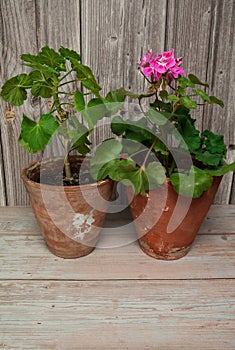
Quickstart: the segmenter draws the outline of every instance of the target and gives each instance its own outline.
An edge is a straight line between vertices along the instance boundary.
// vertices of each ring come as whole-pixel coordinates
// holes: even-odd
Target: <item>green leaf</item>
[[[199,131],[195,128],[194,124],[194,120],[189,116],[181,115],[177,117],[178,124],[177,125],[177,129],[180,133],[181,137],[176,133],[174,133],[175,137],[181,141],[181,147],[185,148],[184,142],[186,143],[187,147],[191,153],[193,153],[200,149],[201,145],[201,139],[199,135]],[[182,137],[184,141],[183,143],[182,141]]]
[[[194,88],[195,86],[195,84],[190,80],[185,77],[181,77],[177,79],[181,88],[189,87]]]
[[[178,85],[177,91],[179,95],[184,95],[185,93],[185,89],[183,87],[179,86]]]
[[[150,120],[157,125],[162,125],[166,124],[167,120],[167,118],[160,112],[152,108],[151,108],[147,111],[147,115]]]
[[[68,132],[70,137],[72,138],[72,143],[74,138],[74,140],[75,140],[71,147],[71,150],[75,150],[79,152],[80,154],[84,155],[90,152],[90,148],[87,146],[91,144],[91,143],[87,137],[88,133],[85,134],[85,133],[79,135],[77,131],[73,130]]]
[[[97,179],[99,173],[102,167],[106,164],[115,159],[119,159],[120,158],[120,154],[122,150],[122,146],[120,142],[118,140],[112,139],[108,139],[103,142],[97,149],[94,156],[91,161],[91,174],[95,180],[96,179]]]
[[[178,97],[173,94],[169,94],[167,97],[167,100],[171,101],[175,103],[179,101],[180,100],[179,97]]]
[[[36,70],[29,74],[33,82],[32,84],[31,93],[35,96],[40,96],[44,98],[49,98],[52,96],[53,90],[53,85],[50,78],[47,81],[45,77],[40,71]]]
[[[173,185],[176,192],[181,195],[188,197],[197,198],[201,196],[204,191],[210,188],[212,184],[213,178],[211,175],[200,169],[194,166],[192,166],[188,175],[186,174],[178,173],[174,173],[170,176],[170,180]]]
[[[63,57],[53,49],[48,47],[49,46],[44,46],[38,54],[39,62],[55,69],[59,71],[66,71],[65,62],[65,61],[64,57]]]
[[[84,110],[85,106],[85,102],[83,94],[79,91],[77,91],[77,93],[76,91],[74,95],[75,107],[76,111],[79,113]]]
[[[100,120],[106,116],[107,110],[105,105],[102,99],[100,98],[92,98],[88,103],[85,109],[82,113],[83,116],[85,121],[87,122],[90,129],[91,129],[95,126],[99,119]]]
[[[72,58],[76,60],[81,61],[81,56],[76,51],[72,50],[69,49],[62,46],[59,49],[60,54],[64,57],[69,60]]]
[[[20,75],[13,77],[5,82],[5,83],[2,88],[1,95],[4,101],[11,103],[12,105],[19,106],[23,104],[24,100],[28,99],[27,98],[27,94],[26,89],[31,88],[32,84],[32,81],[30,76],[26,74],[20,74]]]
[[[119,88],[119,89],[111,91],[106,95],[105,100],[107,100],[109,102],[124,102],[125,98],[126,98],[127,94],[126,90],[123,88]]]
[[[38,70],[43,71],[50,71],[58,74],[58,72],[62,71],[66,71],[65,62],[65,58],[63,57],[53,49],[48,47],[49,46],[44,46],[38,54],[39,55],[26,54],[22,54],[21,57],[25,62],[29,62],[29,64],[24,64]]]
[[[224,103],[223,101],[219,99],[214,96],[209,96],[209,100],[208,103],[211,104],[217,104],[221,106],[222,108],[224,107]]]
[[[206,150],[213,154],[222,154],[224,157],[226,154],[226,147],[224,143],[224,136],[215,134],[209,130],[205,130],[202,134],[203,142],[205,144],[206,148]]]
[[[196,89],[196,91],[194,88],[193,92],[199,96],[205,101],[209,101],[210,99],[208,94],[204,91],[200,89]]]
[[[209,87],[208,83],[202,82],[194,75],[193,74],[189,74],[188,77],[190,81],[194,84],[200,85],[204,86]]]
[[[91,91],[92,91],[96,96],[101,89],[101,88],[98,84],[91,70],[88,66],[84,65],[83,65],[73,58],[70,58],[73,70],[77,72],[77,78],[80,82],[81,80],[82,85]]]
[[[151,162],[153,163],[149,163],[146,169],[146,174],[148,181],[148,185],[149,189],[152,189],[164,183],[166,179],[165,170],[163,166],[162,166],[160,162]]]
[[[84,125],[80,123],[76,116],[73,116],[68,119],[69,126],[73,129],[69,129],[66,127],[64,136],[70,137],[69,138],[71,145],[72,143],[71,150],[76,150],[81,154],[87,154],[90,150],[89,146],[91,143],[88,138],[89,133],[89,129]],[[61,127],[60,125],[60,129],[61,131]]]
[[[34,153],[40,150],[44,150],[47,145],[50,141],[52,136],[58,127],[58,124],[54,117],[50,114],[41,115],[40,121],[37,123],[29,118],[25,115],[23,115],[23,119],[21,128],[21,132],[19,140],[20,144],[27,149],[30,153]]]
[[[196,159],[201,162],[205,165],[213,166],[217,166],[221,163],[222,157],[220,154],[213,154],[207,151],[201,150],[195,153],[195,155]]]
[[[168,95],[168,92],[165,90],[161,90],[159,93],[159,94],[162,100],[163,99],[167,99]]]
[[[112,132],[118,136],[122,135],[126,130],[127,128],[127,126],[124,120],[119,116],[114,116],[116,117],[113,117],[111,124],[111,128]]]
[[[203,170],[212,176],[222,176],[227,173],[231,171],[234,172],[235,170],[235,160],[233,163],[229,164],[228,164],[224,162],[224,164],[216,168],[212,169],[207,168]]]
[[[119,111],[123,104],[127,95],[126,94],[126,90],[123,88],[119,88],[121,89],[114,90],[109,92],[106,96],[104,100],[104,104],[105,103],[107,108],[110,112],[110,115]]]
[[[196,159],[206,165],[217,166],[222,162],[222,160],[226,155],[226,147],[224,143],[223,136],[224,135],[217,135],[212,132],[208,130],[205,130],[202,134],[202,141],[203,147],[199,151],[195,153]]]
[[[187,108],[190,109],[196,109],[197,107],[197,103],[193,100],[187,95],[187,96],[180,98],[181,103]]]

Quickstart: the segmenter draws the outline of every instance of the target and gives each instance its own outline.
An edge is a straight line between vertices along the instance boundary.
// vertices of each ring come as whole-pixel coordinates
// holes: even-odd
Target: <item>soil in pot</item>
[[[69,186],[63,186],[66,180],[63,174],[63,158],[41,163],[35,162],[23,168],[21,176],[24,184],[28,193],[33,210],[47,245],[51,252],[56,255],[65,258],[76,258],[90,254],[95,247],[104,222],[110,199],[112,193],[113,183],[109,178],[98,183],[92,182],[91,178],[87,176],[88,172],[86,172],[87,167],[85,166],[84,176],[78,176],[80,185],[71,182]],[[81,164],[83,159],[76,156],[71,156],[71,166],[73,171],[78,172],[77,164]],[[52,171],[52,177],[49,171]],[[85,184],[81,184],[84,180]]]
[[[178,195],[169,181],[155,189],[148,192],[146,196],[137,195],[133,197],[133,192],[131,188],[128,188],[127,193],[130,203],[131,212],[133,217],[138,238],[141,249],[148,255],[156,259],[169,260],[179,259],[187,254],[212,203],[221,180],[221,177],[215,177],[212,185],[200,198],[192,199]],[[173,213],[175,218],[172,219]],[[169,227],[174,228],[169,230]],[[178,207],[176,212],[176,205]]]

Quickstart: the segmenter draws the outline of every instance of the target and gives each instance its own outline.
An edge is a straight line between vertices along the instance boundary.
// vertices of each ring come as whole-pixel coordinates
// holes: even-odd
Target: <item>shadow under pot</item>
[[[204,192],[200,198],[193,199],[185,196],[178,195],[175,191],[172,185],[168,179],[164,184],[154,189],[147,192],[146,196],[134,195],[131,187],[127,187],[127,195],[130,203],[130,207],[141,249],[148,255],[154,258],[164,260],[173,260],[181,258],[187,254],[214,199],[222,177],[214,177],[212,185],[209,189]]]
[[[93,251],[99,238],[99,234],[103,226],[105,218],[110,202],[113,186],[113,181],[109,179],[104,180],[97,183],[89,179],[87,184],[79,184],[63,186],[63,159],[56,159],[40,162],[34,162],[23,168],[21,177],[28,193],[34,213],[46,243],[50,251],[55,255],[64,258],[77,258],[87,255]],[[82,167],[86,178],[89,165],[83,162],[83,157],[71,156],[70,159],[72,173],[78,173]]]

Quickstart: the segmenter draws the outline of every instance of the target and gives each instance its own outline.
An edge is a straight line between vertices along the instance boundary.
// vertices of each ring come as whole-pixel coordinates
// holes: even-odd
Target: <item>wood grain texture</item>
[[[142,252],[137,244],[134,225],[124,226],[128,221],[128,213],[123,221],[123,215],[106,221],[106,227],[110,227],[111,221],[119,229],[115,232],[110,229],[104,231],[99,242],[99,246],[108,248],[97,249],[90,255],[79,259],[71,260],[64,260],[54,256],[50,253],[45,245],[37,224],[30,208],[0,208],[0,254],[1,260],[0,279],[61,279],[65,280],[122,279],[171,279],[206,278],[235,278],[235,229],[234,222],[235,206],[214,206],[210,212],[190,252],[186,257],[172,263],[162,261],[158,261],[147,256]],[[220,261],[220,267],[218,270],[218,261]]]
[[[0,208],[0,329],[0,348],[5,349],[43,350],[88,349],[138,349],[214,350],[221,349],[230,350],[235,347],[234,329],[235,325],[235,233],[234,219],[235,206],[212,206],[212,207],[191,251],[188,255],[180,260],[170,262],[158,261],[145,255],[135,243],[114,249],[97,249],[90,255],[80,259],[66,260],[55,257],[45,247],[31,209],[27,207],[18,208],[4,207]],[[122,225],[128,222],[128,212],[123,215],[117,214],[116,223],[112,215],[106,223],[106,227]],[[134,232],[130,228],[124,235],[130,235]],[[119,234],[121,239],[123,229],[121,226]],[[107,239],[107,234],[101,239]]]
[[[0,126],[0,206],[5,206],[6,204],[6,194],[5,181],[4,172],[3,157],[2,153],[1,138],[1,123]]]
[[[203,122],[203,128],[212,130],[214,132],[224,135],[224,140],[227,145],[235,145],[235,113],[234,98],[235,88],[234,79],[230,78],[235,76],[235,66],[231,57],[234,57],[235,49],[235,25],[234,21],[235,13],[235,2],[225,2],[218,0],[216,1],[212,1],[211,18],[211,36],[209,50],[207,76],[207,80],[212,89],[212,94],[219,97],[224,101],[225,107],[223,110],[218,106],[208,106],[205,110]],[[215,203],[229,203],[229,199],[231,195],[233,175],[231,172],[225,176],[221,184],[220,189],[216,197]],[[235,161],[235,151],[230,150],[228,153],[228,160]]]
[[[1,35],[0,56],[3,63],[3,69],[1,69],[1,82],[26,70],[21,64],[20,59],[20,54],[28,52],[36,53],[38,49],[37,45],[35,16],[36,16],[34,0],[25,1],[21,0],[18,1],[11,0],[7,1],[1,1],[0,6],[0,29]],[[15,205],[21,203],[27,203],[27,196],[20,178],[20,172],[23,165],[28,163],[33,159],[39,158],[41,154],[32,156],[30,155],[18,145],[18,139],[20,132],[20,126],[23,112],[35,119],[38,118],[40,107],[37,99],[30,97],[28,103],[23,107],[14,107],[15,119],[12,123],[6,120],[5,116],[9,106],[0,99],[0,109],[1,127],[2,147],[7,194],[7,205]]]
[[[233,0],[199,0],[195,1],[187,0],[73,0],[36,0],[1,0],[0,5],[0,49],[1,65],[0,78],[2,83],[11,76],[24,71],[19,62],[19,55],[24,52],[37,52],[45,43],[57,49],[61,44],[82,52],[83,62],[91,66],[100,83],[104,88],[104,94],[109,90],[124,86],[138,92],[143,92],[145,88],[142,77],[138,73],[136,63],[143,52],[151,48],[155,51],[176,47],[176,55],[184,55],[184,66],[187,71],[192,71],[212,86],[213,93],[224,100],[226,106],[223,110],[217,106],[199,110],[196,114],[199,118],[198,125],[200,129],[212,128],[213,131],[225,134],[226,145],[235,145],[234,106],[233,102],[235,65],[233,59],[235,51],[234,38],[234,15],[235,8]],[[1,136],[3,161],[0,167],[1,205],[24,205],[29,203],[19,175],[21,167],[33,159],[41,158],[42,154],[28,155],[26,151],[19,147],[17,140],[20,132],[20,125],[23,111],[37,121],[40,113],[47,110],[47,103],[37,98],[30,97],[24,108],[14,108],[16,118],[14,123],[7,122],[5,118],[8,106],[0,100]],[[229,174],[224,179],[214,203],[235,203],[233,176]],[[110,134],[108,121],[102,121],[92,137],[95,146]],[[60,150],[60,145],[56,142],[43,154],[46,156]],[[125,200],[124,192],[120,191],[119,203]],[[233,152],[228,152],[228,158],[234,160]],[[6,181],[6,199],[4,195],[3,185]],[[133,117],[132,112],[128,117]]]
[[[8,281],[0,283],[1,313],[0,327],[1,331],[0,342],[5,345],[6,349],[31,349],[43,350],[48,349],[134,349],[181,349],[204,350],[221,349],[230,350],[234,348],[235,342],[234,330],[235,324],[235,317],[234,280],[227,280],[226,284],[220,280],[200,281],[182,281],[178,283],[174,281],[127,281],[95,281],[89,282],[65,281],[33,281],[29,284],[22,281]]]
[[[202,81],[206,81],[206,69],[208,62],[208,53],[210,42],[211,10],[211,2],[203,0],[192,1],[190,0],[169,0],[168,5],[166,29],[165,48],[167,50],[175,48],[176,57],[183,56],[183,67],[187,73],[193,72],[196,75],[201,78]],[[198,119],[197,124],[197,128],[202,129],[202,119],[203,109],[198,108],[196,112],[192,110],[192,115]]]

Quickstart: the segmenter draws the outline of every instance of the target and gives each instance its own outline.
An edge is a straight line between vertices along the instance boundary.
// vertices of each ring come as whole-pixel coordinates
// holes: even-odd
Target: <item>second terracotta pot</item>
[[[35,162],[23,168],[21,177],[28,193],[33,210],[46,243],[51,252],[59,257],[68,258],[77,258],[88,254],[94,249],[104,222],[111,195],[112,194],[113,182],[109,179],[96,183],[79,186],[55,186],[42,184],[31,180],[32,174],[40,171],[40,165]],[[54,168],[63,169],[63,160],[49,162],[45,165]],[[72,162],[78,161],[77,157],[73,157]]]
[[[150,256],[157,259],[168,260],[173,260],[178,259],[187,254],[213,201],[222,177],[215,177],[211,188],[204,192],[200,198],[193,199],[178,195],[169,181],[155,189],[148,192],[146,196],[137,195],[133,197],[133,192],[131,188],[127,188],[127,193],[130,203],[130,208],[134,221],[140,246],[143,251]]]

